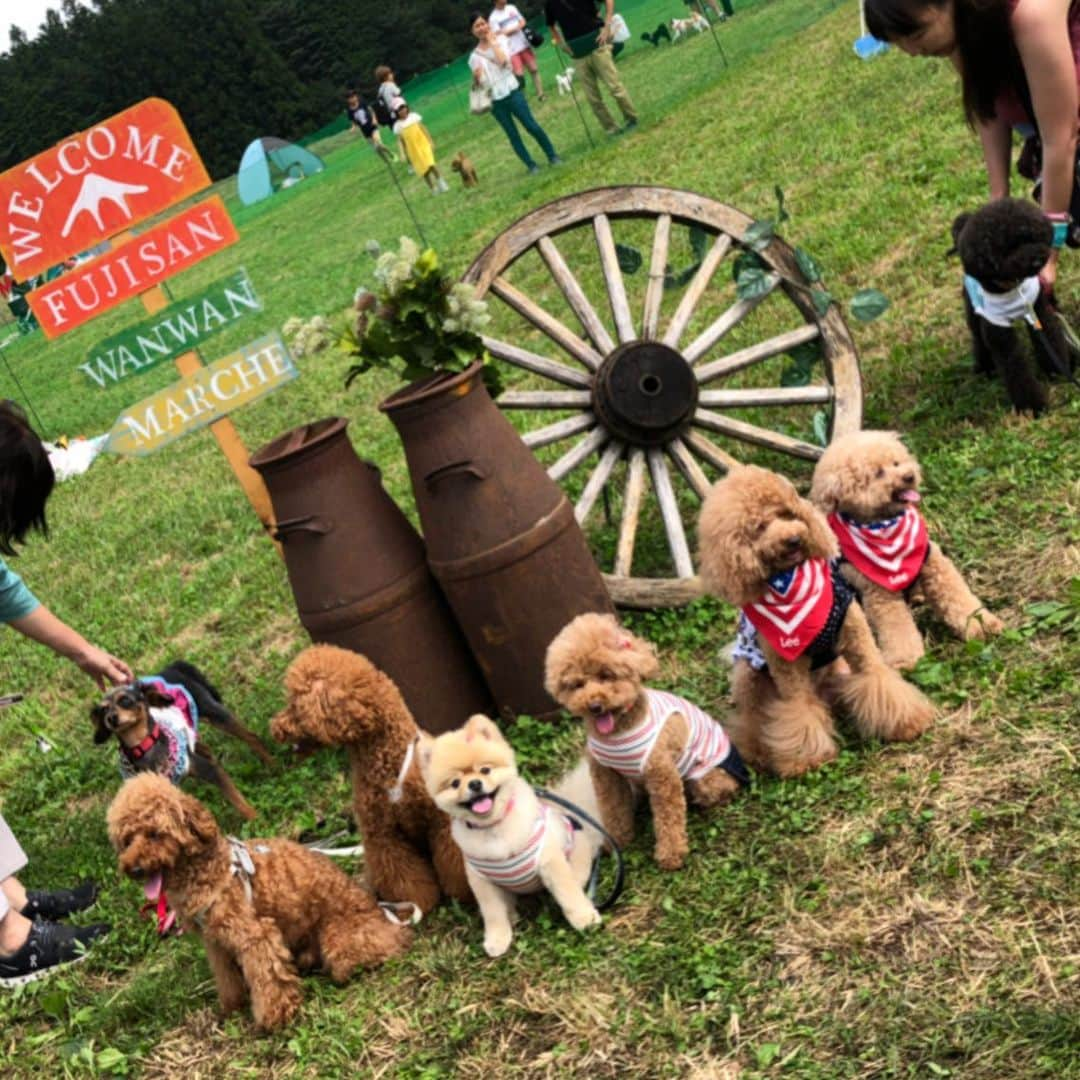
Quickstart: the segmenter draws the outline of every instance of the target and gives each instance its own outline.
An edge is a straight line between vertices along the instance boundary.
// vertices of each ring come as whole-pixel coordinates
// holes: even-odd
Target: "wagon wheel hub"
[[[632,341],[619,346],[607,356],[596,375],[592,392],[593,408],[605,427],[631,445],[642,446],[659,446],[668,442],[689,425],[698,401],[698,383],[689,365],[677,350],[656,341]]]

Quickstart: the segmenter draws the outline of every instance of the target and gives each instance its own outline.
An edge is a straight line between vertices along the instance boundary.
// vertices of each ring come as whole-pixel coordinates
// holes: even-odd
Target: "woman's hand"
[[[106,689],[106,680],[114,685],[134,682],[134,674],[126,663],[102,649],[87,643],[85,651],[72,657],[73,662],[84,672],[94,679],[100,689]]]
[[[1052,302],[1056,303],[1055,292],[1057,269],[1057,265],[1059,254],[1059,250],[1054,250],[1051,254],[1049,259],[1040,272],[1038,276],[1044,290],[1048,295]]]

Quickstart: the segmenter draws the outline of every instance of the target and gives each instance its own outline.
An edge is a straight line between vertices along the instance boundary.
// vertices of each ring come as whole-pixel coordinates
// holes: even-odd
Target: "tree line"
[[[62,0],[58,9],[48,11],[40,32],[32,39],[12,25],[9,50],[0,55],[0,172],[150,95],[165,98],[178,108],[211,174],[216,178],[233,173],[244,148],[253,138],[270,133],[293,141],[329,122],[343,108],[342,91],[351,85],[372,94],[376,64],[390,64],[400,81],[453,60],[471,45],[466,23],[470,6],[457,0],[399,0],[387,5],[355,0],[91,0],[87,7],[74,0]],[[542,0],[518,0],[518,7],[527,14],[539,9]]]

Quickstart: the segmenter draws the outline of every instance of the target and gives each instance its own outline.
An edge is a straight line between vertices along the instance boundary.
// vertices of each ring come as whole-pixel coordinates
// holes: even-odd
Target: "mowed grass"
[[[985,191],[977,144],[962,124],[951,70],[891,53],[867,64],[855,59],[856,5],[780,0],[746,5],[722,33],[731,66],[725,71],[710,38],[628,53],[622,68],[645,121],[638,133],[589,149],[570,101],[553,99],[538,112],[568,163],[527,179],[489,117],[438,132],[441,158],[466,147],[483,177],[480,190],[431,199],[415,178],[403,178],[428,238],[457,271],[518,215],[554,197],[604,184],[657,183],[703,192],[757,216],[771,213],[779,184],[793,216],[781,232],[816,256],[838,298],[873,285],[893,299],[884,319],[855,327],[867,400],[865,425],[902,429],[924,464],[930,526],[1010,632],[990,645],[963,646],[924,620],[930,652],[914,676],[942,708],[939,723],[913,746],[866,745],[848,734],[838,761],[797,782],[760,778],[735,806],[691,820],[692,858],[678,875],[656,870],[647,818],[628,856],[629,888],[599,933],[579,938],[547,899],[527,906],[510,955],[488,961],[476,913],[447,907],[423,923],[410,955],[341,989],[312,977],[300,1019],[284,1034],[255,1038],[246,1017],[218,1020],[210,972],[193,937],[161,942],[137,913],[141,891],[117,878],[103,817],[117,781],[113,751],[92,748],[87,711],[95,696],[87,679],[43,650],[4,633],[0,689],[27,691],[26,703],[0,714],[2,809],[32,857],[24,880],[42,886],[92,874],[106,885],[96,914],[115,928],[81,968],[0,1001],[0,1074],[23,1077],[120,1073],[148,1076],[562,1076],[1017,1078],[1080,1076],[1080,944],[1077,932],[1077,708],[1080,617],[1080,397],[1059,386],[1051,414],[1036,423],[1010,415],[1001,386],[971,376],[954,264],[946,260],[949,221]],[[103,460],[51,500],[52,539],[35,539],[15,565],[63,618],[148,672],[179,654],[206,668],[240,717],[261,732],[282,701],[281,673],[305,643],[284,573],[208,433],[198,434],[146,460]],[[372,267],[363,242],[391,243],[411,225],[368,148],[340,137],[327,150],[328,172],[259,207],[235,210],[242,243],[174,283],[178,297],[243,264],[266,302],[265,315],[217,339],[209,360],[298,314],[338,316]],[[400,443],[375,405],[394,383],[374,376],[343,390],[344,357],[323,353],[299,359],[303,377],[233,419],[252,450],[293,425],[333,414],[348,416],[358,453],[379,463],[389,492],[412,512]],[[243,748],[210,733],[210,741],[261,817],[246,828],[214,793],[196,787],[228,830],[251,836],[345,829],[349,796],[340,758],[329,753],[268,773]],[[51,434],[104,431],[118,411],[175,376],[155,371],[108,393],[87,387],[74,370],[91,344],[137,317],[128,309],[52,345],[30,338],[5,351]],[[662,651],[662,683],[723,715],[729,686],[722,654],[735,619],[730,608],[704,600],[687,609],[628,617]],[[528,776],[546,781],[576,753],[580,730],[522,720],[510,731]],[[1059,294],[1077,311],[1071,253],[1065,253]],[[602,295],[592,270],[581,275],[592,296]],[[806,482],[806,465],[787,462],[794,479]]]

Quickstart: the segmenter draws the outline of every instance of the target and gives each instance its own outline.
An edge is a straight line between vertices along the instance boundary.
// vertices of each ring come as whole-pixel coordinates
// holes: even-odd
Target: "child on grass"
[[[411,113],[408,106],[402,98],[395,98],[391,105],[393,115],[397,117],[393,130],[401,145],[410,164],[417,175],[422,176],[433,194],[440,194],[449,190],[436,165],[434,154],[434,142],[419,113]]]

